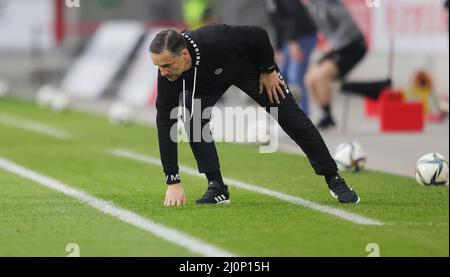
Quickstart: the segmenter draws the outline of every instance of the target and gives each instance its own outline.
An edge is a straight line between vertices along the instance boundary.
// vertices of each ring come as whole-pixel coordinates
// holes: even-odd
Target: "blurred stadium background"
[[[107,116],[112,106],[119,102],[131,106],[136,121],[151,125],[155,120],[155,105],[156,94],[155,83],[156,71],[146,53],[146,49],[155,31],[168,27],[183,29],[187,27],[186,18],[195,17],[195,13],[181,0],[80,0],[78,8],[77,1],[49,0],[0,0],[0,102],[5,101],[5,110],[13,112],[11,107],[22,101],[34,101],[38,94],[50,90],[68,96],[70,109]],[[337,129],[322,132],[331,151],[340,143],[346,141],[357,141],[362,144],[368,156],[366,168],[377,171],[414,178],[415,163],[419,157],[428,152],[438,152],[449,158],[449,136],[448,107],[449,77],[448,12],[441,0],[384,0],[376,1],[354,0],[343,0],[364,33],[369,45],[369,54],[352,72],[347,80],[364,81],[378,80],[389,77],[389,62],[393,63],[391,75],[394,90],[413,91],[415,77],[420,72],[425,72],[431,79],[432,86],[428,88],[426,105],[430,107],[424,114],[423,128],[411,130],[383,130],[379,116],[370,114],[370,103],[363,98],[339,93],[340,87],[336,83],[333,99],[335,116],[339,120]],[[273,36],[272,27],[261,0],[216,0],[211,7],[210,16],[214,21],[230,24],[242,24],[261,25]],[[251,103],[244,94],[234,93],[235,88],[231,88],[218,107],[246,105]],[[280,139],[280,151],[295,154],[302,154],[297,146],[283,135]],[[448,212],[438,219],[446,218],[446,249],[434,252],[417,252],[432,255],[448,254]],[[298,252],[263,252],[268,255],[294,255]],[[313,122],[318,116],[318,108],[311,102]],[[5,155],[9,146],[4,144],[0,150],[0,156]],[[389,59],[389,48],[393,46],[393,60]],[[320,44],[312,59],[320,56]],[[301,255],[313,255],[318,253],[305,251]],[[413,96],[408,101],[422,100]],[[8,133],[0,133],[0,137],[8,137]],[[256,251],[242,252],[257,255]],[[0,255],[8,254],[0,249]],[[62,116],[54,112],[53,117]],[[177,253],[168,251],[164,255]],[[414,251],[405,255],[416,255]],[[448,207],[448,188],[447,201],[444,206]],[[391,252],[395,255],[403,252]]]
[[[82,109],[92,109],[104,112],[119,98],[133,104],[140,119],[149,122],[154,121],[154,102],[155,98],[154,79],[151,61],[136,54],[139,48],[144,49],[151,37],[144,38],[143,32],[162,27],[173,27],[182,29],[186,26],[183,19],[189,17],[184,13],[182,1],[138,0],[127,1],[113,0],[82,0],[80,7],[67,8],[65,1],[40,0],[36,1],[19,0],[15,1],[1,0],[0,5],[1,26],[0,33],[3,39],[0,45],[0,77],[4,85],[8,86],[13,96],[33,99],[43,85],[50,84],[56,87],[71,86],[69,81],[81,75],[68,74],[88,46],[99,27],[106,22],[127,20],[136,22],[144,28],[132,27],[136,34],[122,52],[124,60],[116,62],[110,73],[112,80],[97,88],[88,101],[82,101],[81,92],[74,92],[72,105]],[[344,0],[369,42],[370,53],[351,73],[349,80],[378,80],[388,77],[390,38],[394,38],[394,63],[392,76],[394,88],[406,91],[413,87],[414,75],[421,70],[426,72],[431,76],[433,84],[432,90],[443,108],[448,110],[449,73],[448,52],[448,14],[440,0],[407,1],[401,0],[385,1]],[[366,112],[364,100],[358,97],[344,97],[339,93],[334,93],[334,112],[340,123],[340,130],[323,133],[332,150],[340,141],[357,140],[362,142],[370,157],[367,167],[406,175],[410,175],[412,162],[424,152],[439,152],[448,158],[448,118],[426,120],[424,130],[417,132],[381,132],[377,118],[365,116]],[[215,1],[210,14],[217,22],[260,25],[273,34],[273,30],[261,1],[241,0]],[[228,93],[225,98],[232,106],[248,100],[243,94]],[[91,58],[93,67],[97,56],[101,61],[108,60],[105,53],[100,55],[93,49]],[[290,142],[287,138],[280,149],[298,151],[296,147],[290,147]],[[98,44],[98,52],[104,52],[115,47],[102,46]],[[317,118],[316,106],[312,105],[311,119]],[[117,34],[105,40],[111,42],[121,36]],[[400,157],[391,153],[402,151]],[[432,112],[437,113],[435,103]],[[91,82],[85,86],[93,86]]]

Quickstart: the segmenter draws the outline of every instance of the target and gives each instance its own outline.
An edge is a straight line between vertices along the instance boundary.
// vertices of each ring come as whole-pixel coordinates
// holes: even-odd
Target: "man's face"
[[[159,54],[151,53],[151,57],[154,65],[158,66],[162,76],[166,78],[170,81],[175,81],[181,76],[183,72],[189,69],[188,64],[190,55],[187,49],[183,49],[179,55],[173,53],[166,50]]]

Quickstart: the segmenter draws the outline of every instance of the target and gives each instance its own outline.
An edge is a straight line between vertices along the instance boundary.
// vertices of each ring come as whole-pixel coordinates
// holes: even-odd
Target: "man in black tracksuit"
[[[182,97],[183,117],[191,147],[197,162],[200,173],[205,173],[208,180],[208,191],[195,203],[202,204],[229,203],[229,191],[222,179],[218,157],[214,142],[194,133],[192,120],[196,118],[195,114],[213,106],[231,85],[235,85],[242,90],[261,106],[267,109],[275,106],[278,110],[278,122],[283,129],[304,151],[317,174],[324,176],[330,189],[341,203],[359,203],[359,197],[338,174],[336,165],[319,133],[310,120],[298,106],[282,79],[274,60],[274,54],[267,32],[258,26],[209,25],[193,31],[178,32],[174,30],[166,30],[157,34],[150,46],[151,57],[154,64],[158,67],[157,126],[161,160],[166,177],[167,189],[164,205],[168,206],[185,204],[186,200],[179,176],[177,144],[172,132],[177,123],[176,111]],[[209,119],[201,119],[201,130],[209,123]],[[195,100],[201,100],[200,104]]]

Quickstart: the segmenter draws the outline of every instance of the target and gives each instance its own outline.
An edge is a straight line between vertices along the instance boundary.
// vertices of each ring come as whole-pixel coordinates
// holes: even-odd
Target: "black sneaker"
[[[339,200],[340,203],[355,203],[355,204],[360,202],[360,198],[359,197],[346,183],[344,179],[338,176],[336,176],[331,180],[329,185],[328,186],[330,190],[331,195]]]
[[[334,120],[330,117],[326,116],[328,117],[324,117],[318,122],[317,127],[317,128],[322,129],[326,129],[331,128],[335,126],[335,124]]]
[[[230,202],[228,188],[228,186],[222,186],[217,182],[213,181],[208,184],[208,189],[205,193],[200,199],[196,200],[196,204],[222,204],[220,203],[229,204]]]

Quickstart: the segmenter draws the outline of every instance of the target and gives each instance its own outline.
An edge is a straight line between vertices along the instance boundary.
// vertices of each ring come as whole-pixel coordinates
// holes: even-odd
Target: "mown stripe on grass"
[[[56,128],[52,126],[36,121],[30,120],[4,113],[0,113],[0,124],[2,124],[14,127],[23,129],[37,133],[43,134],[52,137],[59,139],[70,139],[71,135],[67,132]]]
[[[258,193],[279,199],[288,202],[302,206],[324,213],[329,214],[354,223],[364,225],[384,225],[384,223],[380,221],[372,219],[340,209],[320,204],[295,196],[290,195],[261,187],[230,178],[224,178],[224,181],[228,184],[239,188]],[[110,153],[116,156],[130,159],[155,165],[161,166],[160,160],[154,157],[123,149],[115,149]],[[196,169],[182,165],[178,165],[181,172],[194,176],[204,178],[203,174],[200,174]]]
[[[80,190],[75,189],[66,184],[45,176],[7,160],[0,157],[0,168],[1,168],[52,189],[79,200],[97,209],[106,214],[110,215],[130,224],[140,228],[162,239],[185,248],[195,253],[205,256],[220,256],[218,257],[235,256],[229,252],[204,242],[196,238],[183,233],[179,231],[154,222],[137,214],[122,208],[116,206],[109,201],[92,196]]]

